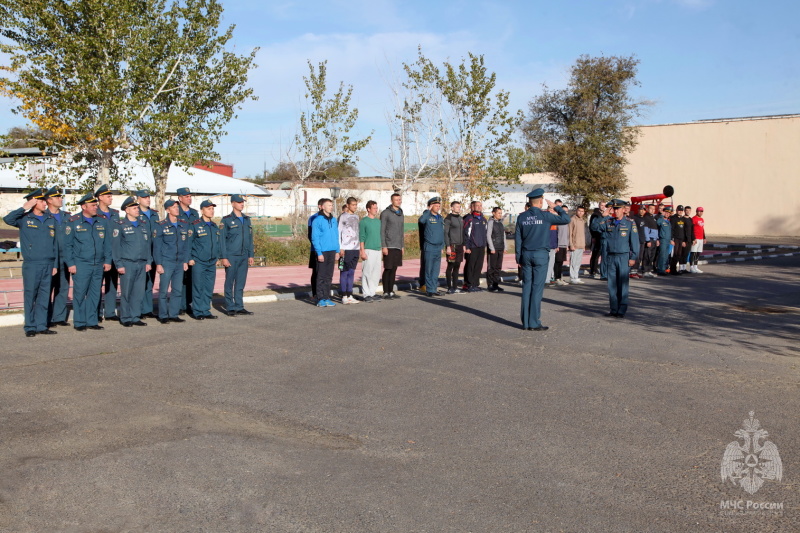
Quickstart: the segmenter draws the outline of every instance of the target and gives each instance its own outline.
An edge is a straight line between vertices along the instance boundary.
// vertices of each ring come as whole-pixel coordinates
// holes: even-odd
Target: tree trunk
[[[111,189],[111,169],[113,165],[113,151],[109,150],[102,150],[100,153],[98,175],[98,181],[95,186],[95,189],[101,185],[106,185]]]
[[[165,200],[166,188],[167,188],[168,176],[171,165],[171,163],[165,163],[156,168],[153,169],[154,182],[155,186],[155,205],[153,206],[163,217],[163,204]]]

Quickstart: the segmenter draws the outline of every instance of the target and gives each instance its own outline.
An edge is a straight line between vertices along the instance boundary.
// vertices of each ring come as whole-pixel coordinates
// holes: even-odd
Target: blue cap
[[[46,193],[45,189],[41,188],[37,188],[32,191],[25,196],[24,197],[25,200],[36,199],[44,199],[46,195]]]
[[[428,200],[427,204],[428,206],[429,207],[434,204],[441,204],[441,198],[437,196],[438,197],[434,197]]]
[[[182,196],[190,195],[191,193],[190,188],[186,187],[182,187],[177,189],[177,195]]]
[[[123,202],[121,208],[122,210],[126,210],[128,207],[137,206],[139,205],[135,198],[133,197],[127,197]]]
[[[207,199],[200,203],[201,210],[202,208],[211,207],[216,207],[216,205],[212,201]],[[238,195],[233,195],[236,196],[240,196]],[[232,201],[236,201],[238,200],[234,200]]]
[[[140,198],[144,198],[152,196],[148,190],[143,189],[136,192],[135,195],[136,196]]]
[[[163,205],[165,209],[168,208],[169,208],[177,203],[177,201],[173,199],[169,199],[165,201]]]
[[[63,191],[62,191],[56,186],[54,186],[46,191],[45,196],[45,198],[56,197],[62,197],[63,195]]]
[[[674,209],[670,206],[664,206],[663,209],[663,211],[667,211],[672,212],[673,210]]]
[[[613,199],[607,203],[605,207],[623,207],[629,205],[629,202],[619,199]]]
[[[538,188],[533,190],[529,193],[526,196],[533,199],[543,197],[545,193],[544,189],[542,188]]]
[[[233,194],[231,197],[231,202],[244,202],[246,201],[244,197],[242,195],[238,194]]]
[[[93,193],[87,193],[82,197],[78,200],[77,204],[79,205],[83,205],[89,203],[94,203],[98,201],[96,197],[95,197]]]
[[[111,191],[107,185],[103,184],[95,191],[94,195],[97,197],[104,194],[112,194]]]

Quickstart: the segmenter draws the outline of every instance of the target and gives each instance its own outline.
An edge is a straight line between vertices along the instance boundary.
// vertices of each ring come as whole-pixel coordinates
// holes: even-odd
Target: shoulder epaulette
[[[197,225],[201,223],[202,221],[202,219],[197,219],[191,222],[192,225]]]
[[[165,219],[157,221],[157,223],[160,225],[164,225],[167,221],[168,223],[168,218],[165,218]]]
[[[125,219],[120,219],[116,220],[116,224],[117,223],[120,225],[124,225],[125,221]]]
[[[232,214],[227,214],[229,215],[225,215],[221,218],[225,219],[226,218],[232,218]]]
[[[113,208],[109,208],[109,213],[117,213],[118,215],[119,211],[119,210]]]
[[[69,219],[70,222],[79,220],[81,217],[80,213],[72,216]]]

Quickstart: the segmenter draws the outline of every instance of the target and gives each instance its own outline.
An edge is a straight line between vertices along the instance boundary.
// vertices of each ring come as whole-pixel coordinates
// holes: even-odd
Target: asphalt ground
[[[542,321],[552,329],[544,333],[519,330],[520,288],[508,285],[502,295],[483,292],[431,300],[408,292],[398,301],[320,309],[300,301],[249,305],[255,316],[133,328],[110,325],[105,331],[80,333],[60,327],[58,336],[24,338],[17,328],[0,328],[0,531],[133,532],[260,532],[775,531],[800,531],[800,441],[798,377],[800,350],[800,256],[756,262],[705,266],[703,275],[632,281],[631,309],[624,320],[603,317],[608,300],[601,281],[545,290]],[[782,481],[767,480],[753,496],[719,477],[726,447],[752,410],[777,447],[783,463]],[[723,516],[721,501],[781,503],[784,510]]]

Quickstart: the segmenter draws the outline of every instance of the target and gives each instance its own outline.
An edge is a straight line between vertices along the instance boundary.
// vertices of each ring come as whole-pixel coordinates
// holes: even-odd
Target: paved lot
[[[624,321],[603,318],[607,299],[600,282],[545,291],[544,323],[553,327],[546,334],[518,330],[519,288],[429,300],[407,293],[400,301],[321,309],[300,301],[255,305],[256,316],[129,329],[113,325],[101,332],[60,331],[57,336],[24,339],[19,328],[0,328],[0,531],[126,532],[131,531],[287,532],[610,531],[797,531],[800,527],[800,441],[798,379],[800,348],[800,257],[707,267],[705,275],[634,282],[632,308]],[[753,496],[719,479],[724,450],[751,409],[778,448],[784,465],[783,482],[769,481]],[[783,514],[720,516],[721,500],[784,503]]]

